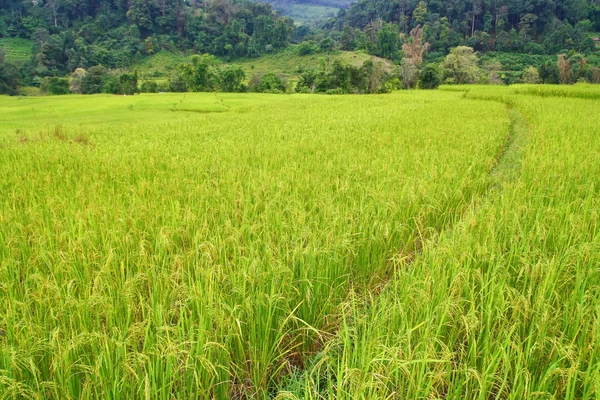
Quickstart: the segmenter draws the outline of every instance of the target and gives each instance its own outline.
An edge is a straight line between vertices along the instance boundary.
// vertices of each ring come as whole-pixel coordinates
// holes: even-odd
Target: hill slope
[[[291,46],[287,49],[280,52],[255,58],[241,59],[236,62],[246,73],[247,78],[255,74],[265,73],[271,71],[283,75],[289,79],[296,80],[302,71],[319,68],[320,58],[330,63],[336,60],[355,66],[360,66],[369,59],[382,62],[386,70],[390,70],[394,67],[390,61],[358,51],[337,51],[329,54],[321,53],[299,56],[297,50],[297,46]],[[186,61],[188,57],[163,51],[147,58],[133,66],[142,77],[163,79],[169,77],[175,67],[179,64]]]

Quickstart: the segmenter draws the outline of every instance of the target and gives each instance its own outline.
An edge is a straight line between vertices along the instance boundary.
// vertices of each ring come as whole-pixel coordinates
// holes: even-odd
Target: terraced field
[[[10,61],[23,62],[28,61],[31,57],[33,53],[33,41],[31,40],[15,38],[0,38],[0,50],[4,51],[6,59]]]

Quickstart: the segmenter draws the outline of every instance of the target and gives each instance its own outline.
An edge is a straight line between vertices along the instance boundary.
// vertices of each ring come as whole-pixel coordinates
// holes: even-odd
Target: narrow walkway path
[[[502,146],[498,150],[492,167],[488,173],[489,180],[484,189],[474,193],[454,212],[455,218],[450,219],[442,227],[419,227],[418,232],[415,232],[415,240],[408,250],[404,249],[390,258],[385,273],[379,275],[358,293],[353,289],[352,295],[356,298],[361,298],[365,300],[357,303],[370,304],[389,282],[393,278],[395,269],[410,267],[422,253],[424,247],[436,246],[439,235],[443,232],[451,230],[464,218],[466,214],[474,211],[491,193],[501,191],[504,184],[517,178],[521,170],[521,161],[529,130],[528,123],[516,109],[507,103],[507,112],[510,120],[509,131]],[[324,347],[329,340],[337,335],[337,331],[324,334],[320,337],[319,343],[312,347],[320,349]],[[342,318],[338,316],[333,316],[340,324]],[[306,366],[307,362],[301,362],[301,370]]]

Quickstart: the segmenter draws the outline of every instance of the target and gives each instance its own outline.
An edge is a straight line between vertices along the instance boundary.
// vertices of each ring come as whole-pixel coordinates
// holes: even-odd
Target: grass
[[[267,55],[254,59],[247,59],[237,63],[244,69],[246,75],[250,76],[256,73],[263,73],[268,71],[272,71],[289,77],[293,79],[299,77],[302,70],[317,69],[321,58],[332,64],[335,59],[354,66],[360,66],[366,61],[370,59],[377,61],[383,62],[386,69],[390,71],[393,67],[389,60],[385,60],[362,52],[337,51],[330,54],[320,53],[302,56],[298,55],[297,46],[291,46],[278,54]]]
[[[168,77],[178,65],[189,61],[189,58],[183,55],[172,53],[164,50],[150,56],[145,57],[138,63],[131,68],[136,69],[142,78],[153,78]]]
[[[291,46],[281,52],[275,54],[265,55],[258,58],[240,60],[235,63],[242,67],[248,78],[257,73],[264,73],[270,71],[276,72],[294,80],[298,78],[302,70],[319,68],[319,60],[323,58],[332,63],[336,58],[347,64],[361,66],[365,61],[370,59],[382,62],[387,70],[391,70],[393,66],[389,61],[360,52],[337,51],[330,54],[321,53],[302,56],[298,55],[297,46]],[[163,51],[146,58],[134,67],[144,79],[163,78],[168,77],[176,66],[186,61],[187,57]]]
[[[600,390],[598,300],[600,293],[599,165],[596,161],[599,107],[595,99],[532,96],[509,88],[469,87],[464,91],[411,91],[382,96],[310,96],[219,95],[231,108],[226,112],[172,112],[177,95],[0,98],[0,303],[0,392],[6,398],[82,399],[263,398],[542,398],[597,399]],[[187,94],[179,107],[221,111],[212,94]]]
[[[4,49],[7,61],[22,62],[28,61],[31,57],[33,53],[33,40],[14,38],[0,38],[0,49]]]

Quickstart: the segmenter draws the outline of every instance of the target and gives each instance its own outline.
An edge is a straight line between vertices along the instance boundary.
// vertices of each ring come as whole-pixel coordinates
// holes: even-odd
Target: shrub
[[[444,62],[444,72],[449,81],[458,84],[471,84],[479,82],[482,76],[482,71],[478,64],[478,58],[473,49],[465,46],[460,46],[451,50],[450,54],[446,58]]]
[[[438,64],[428,64],[423,67],[420,73],[419,78],[419,87],[422,89],[437,89],[442,81],[442,72]]]
[[[57,95],[70,94],[69,84],[69,80],[67,78],[53,77],[45,77],[42,81],[40,87],[41,94]]]
[[[313,41],[305,41],[300,44],[297,49],[298,53],[298,55],[302,56],[309,55],[317,53],[320,49],[318,45]]]
[[[523,71],[522,80],[524,83],[531,84],[536,84],[540,83],[540,75],[538,69],[532,66],[530,66]]]
[[[337,88],[333,89],[328,89],[326,92],[326,94],[331,95],[339,95],[344,94],[342,88]]]
[[[158,84],[154,81],[145,81],[141,83],[140,91],[143,93],[157,93],[158,91]]]

